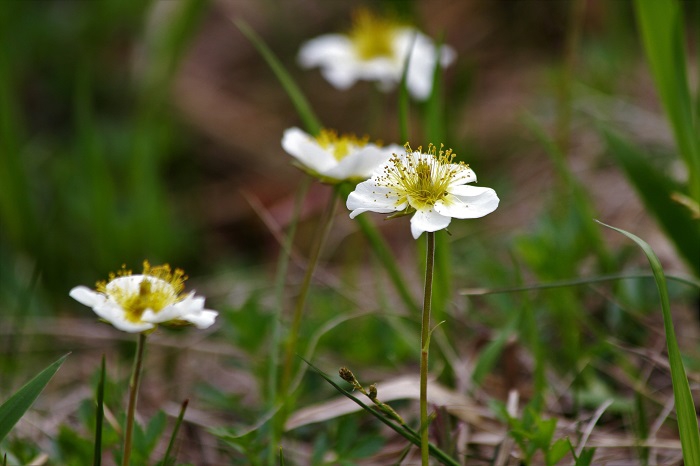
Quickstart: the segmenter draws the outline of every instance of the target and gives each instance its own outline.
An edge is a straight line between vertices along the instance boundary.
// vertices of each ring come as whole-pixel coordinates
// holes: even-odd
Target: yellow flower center
[[[380,57],[393,57],[394,53],[393,44],[394,35],[397,28],[397,24],[389,19],[378,16],[366,9],[360,9],[354,13],[352,27],[348,34],[360,59],[365,60],[369,60]]]
[[[116,273],[110,273],[108,281],[97,282],[96,290],[114,299],[124,311],[128,320],[132,322],[140,322],[144,312],[149,309],[155,313],[181,300],[180,294],[184,289],[184,283],[187,278],[181,269],[172,270],[168,264],[151,267],[147,260],[143,264],[144,269],[142,275],[135,275],[123,265],[121,270]]]
[[[439,152],[433,144],[429,145],[427,153],[422,152],[421,146],[415,154],[407,142],[406,147],[406,157],[400,157],[395,154],[385,168],[384,173],[378,180],[378,185],[388,188],[399,197],[397,205],[408,202],[413,209],[420,210],[434,206],[437,201],[446,199],[448,186],[455,180],[457,175],[469,168],[463,161],[458,164],[452,162],[456,156],[451,149],[443,151],[441,146]]]
[[[337,162],[341,160],[352,152],[368,144],[369,140],[368,136],[361,138],[359,138],[351,134],[346,134],[339,136],[334,130],[323,129],[316,138],[316,142],[324,149],[332,153]]]

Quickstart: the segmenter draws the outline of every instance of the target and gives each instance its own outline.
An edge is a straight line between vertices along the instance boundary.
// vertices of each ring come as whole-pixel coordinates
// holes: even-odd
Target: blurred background
[[[284,129],[302,124],[288,97],[261,56],[233,23],[242,19],[259,34],[291,73],[325,126],[399,145],[397,92],[381,93],[372,83],[360,82],[344,93],[331,87],[317,70],[301,70],[295,59],[301,43],[321,34],[346,31],[359,3],[393,14],[456,49],[458,59],[444,73],[444,141],[428,141],[422,118],[427,104],[411,104],[411,145],[443,142],[473,167],[482,185],[496,188],[502,204],[494,214],[477,222],[452,222],[452,299],[442,312],[463,318],[456,328],[469,344],[455,337],[455,348],[473,358],[496,338],[524,297],[513,295],[471,299],[457,293],[467,288],[503,287],[646,267],[646,261],[624,237],[590,226],[592,217],[633,232],[650,242],[670,273],[697,274],[700,264],[683,254],[645,206],[612,154],[604,132],[610,129],[644,152],[650,164],[682,184],[688,172],[679,157],[640,44],[632,2],[597,0],[388,0],[372,2],[304,0],[242,0],[66,1],[5,1],[0,8],[0,271],[0,337],[7,383],[0,384],[0,395],[23,379],[17,359],[49,361],[59,351],[75,350],[74,360],[86,360],[84,368],[65,370],[78,381],[88,379],[106,342],[130,354],[131,349],[105,325],[96,330],[91,311],[68,299],[68,290],[81,283],[90,286],[124,264],[137,271],[143,259],[184,268],[191,278],[189,285],[208,296],[208,306],[222,311],[221,325],[208,347],[193,331],[180,349],[199,346],[230,372],[199,393],[214,406],[238,406],[237,422],[255,421],[256,384],[273,308],[269,297],[279,251],[277,236],[290,222],[295,193],[304,177],[279,145]],[[551,366],[564,372],[588,357],[607,357],[598,332],[658,350],[659,334],[649,330],[660,322],[653,286],[640,278],[611,289],[558,292],[535,304],[541,338],[553,347]],[[340,312],[373,307],[388,284],[380,278],[361,237],[341,206],[322,260],[316,315],[305,324],[309,329]],[[372,349],[359,341],[381,341],[390,324],[362,323],[321,352],[332,363],[352,358],[374,375],[411,364],[410,343],[395,336]],[[421,262],[405,218],[386,223],[377,215],[372,218],[390,243],[419,296]],[[330,187],[314,183],[305,199],[295,248],[305,258]],[[697,293],[672,283],[671,291],[679,303],[679,333],[685,348],[697,348]],[[685,15],[691,88],[697,83],[699,2],[681,2]],[[332,309],[337,288],[367,289],[380,288]],[[501,368],[509,375],[494,382],[504,397],[509,386],[530,383],[530,377]],[[179,390],[182,394],[217,368],[186,366],[195,373]],[[289,281],[292,296],[304,267],[292,266]],[[169,389],[162,387],[144,398],[157,401]],[[605,393],[616,392],[616,381],[605,379]],[[558,334],[563,321],[580,328]],[[126,377],[128,363],[113,376]],[[591,388],[582,375],[580,389]],[[591,370],[607,372],[606,363]],[[71,387],[66,374],[61,387]]]

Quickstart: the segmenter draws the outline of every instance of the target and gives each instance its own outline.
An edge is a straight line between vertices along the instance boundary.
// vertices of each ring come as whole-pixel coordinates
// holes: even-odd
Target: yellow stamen
[[[336,131],[327,129],[322,129],[320,133],[316,138],[317,143],[323,148],[331,152],[337,161],[341,160],[350,153],[368,144],[369,140],[369,136],[364,136],[363,138],[359,138],[351,134],[344,134],[339,136]]]
[[[388,188],[398,196],[396,205],[400,205],[408,202],[412,208],[419,210],[434,206],[437,201],[447,199],[447,190],[457,174],[467,169],[468,165],[463,162],[453,163],[455,156],[451,149],[444,151],[441,144],[439,152],[433,144],[429,145],[427,153],[422,152],[421,146],[415,155],[408,142],[405,146],[407,157],[403,158],[395,154],[390,160],[390,164],[385,167],[383,175],[379,177],[378,184]]]
[[[369,60],[379,57],[393,57],[394,53],[393,46],[393,39],[397,28],[397,24],[388,18],[384,18],[374,14],[368,10],[363,8],[356,11],[353,17],[353,24],[349,36],[353,43],[358,56],[363,60]]]
[[[143,272],[139,283],[136,287],[133,281],[138,278],[123,266],[117,273],[110,273],[108,281],[97,282],[96,290],[112,298],[125,311],[127,320],[134,322],[140,322],[142,314],[148,309],[156,313],[166,307],[176,303],[182,299],[180,295],[184,289],[184,283],[187,277],[181,269],[172,270],[168,264],[152,267],[148,261],[143,262]]]

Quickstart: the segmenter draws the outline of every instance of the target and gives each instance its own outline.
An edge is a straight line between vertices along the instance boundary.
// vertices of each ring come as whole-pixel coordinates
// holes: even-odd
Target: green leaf
[[[660,297],[670,366],[674,397],[684,461],[686,465],[693,465],[700,464],[700,436],[694,403],[687,378],[675,333],[672,320],[666,281],[662,267],[658,258],[652,249],[644,240],[629,232],[598,222],[605,226],[621,233],[634,241],[642,250],[650,263],[656,282]]]
[[[47,367],[21,388],[0,406],[0,441],[2,441],[38,397],[50,380],[66,359],[68,355],[68,353]]]
[[[548,466],[552,466],[557,464],[566,454],[570,452],[571,448],[571,444],[568,438],[561,438],[554,443],[549,449],[546,453],[546,462]]]
[[[321,131],[322,126],[305,97],[286,69],[275,55],[265,43],[245,21],[241,20],[235,20],[234,23],[244,35],[248,38],[265,60],[272,70],[282,85],[291,100],[304,124],[307,131],[311,134],[317,134]]]
[[[611,153],[624,171],[628,179],[632,183],[645,206],[656,218],[661,227],[673,242],[679,254],[683,257],[694,272],[696,276],[700,276],[700,222],[693,218],[689,209],[670,198],[674,192],[683,191],[682,187],[651,165],[643,153],[637,148],[610,132],[603,130],[604,135]]]
[[[690,191],[695,201],[700,202],[700,142],[694,119],[693,106],[687,78],[685,40],[681,9],[678,0],[635,0],[635,9],[640,32],[646,53],[660,98],[671,123],[677,145],[688,167],[690,174]]]

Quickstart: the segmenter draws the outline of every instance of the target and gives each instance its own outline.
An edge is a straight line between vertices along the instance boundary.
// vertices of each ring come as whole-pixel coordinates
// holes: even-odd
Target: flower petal
[[[336,61],[342,61],[354,55],[352,42],[347,36],[338,34],[326,34],[313,39],[306,42],[301,46],[298,57],[299,64],[303,67],[308,68],[319,66],[327,66]]]
[[[209,327],[214,324],[216,317],[218,316],[218,312],[211,310],[207,309],[203,309],[198,311],[187,314],[182,316],[182,320],[188,321],[200,329],[204,329]]]
[[[282,146],[285,151],[294,157],[305,166],[316,172],[321,173],[329,170],[335,166],[337,162],[333,155],[319,146],[316,142],[314,138],[298,128],[294,127],[285,130],[282,140]]]
[[[352,211],[349,218],[353,218],[362,213],[368,211],[380,213],[389,213],[402,210],[406,207],[406,202],[400,203],[397,194],[385,187],[379,186],[371,179],[358,184],[355,189],[348,197],[346,204],[347,208]]]
[[[374,170],[388,161],[392,154],[401,151],[400,147],[396,145],[385,147],[379,147],[374,144],[367,144],[367,145],[349,154],[345,157],[334,167],[322,174],[328,177],[340,180],[344,180],[352,178],[360,178],[365,179],[371,176]]]
[[[141,321],[139,322],[133,322],[127,319],[124,310],[115,302],[111,300],[106,300],[103,304],[93,308],[94,312],[100,317],[111,324],[117,329],[131,333],[139,333],[154,328],[153,324]]]
[[[451,223],[451,217],[442,215],[433,209],[425,209],[421,210],[417,210],[411,219],[411,232],[415,240],[425,231],[432,232],[445,228]]]
[[[106,299],[105,295],[97,292],[91,289],[84,286],[76,286],[69,292],[69,296],[82,304],[90,307],[94,307],[100,305],[104,303]]]
[[[491,188],[470,186],[463,185],[454,187],[449,190],[450,194],[444,199],[437,202],[434,207],[437,212],[447,216],[461,219],[482,217],[496,210],[499,204],[499,199],[495,191]]]

